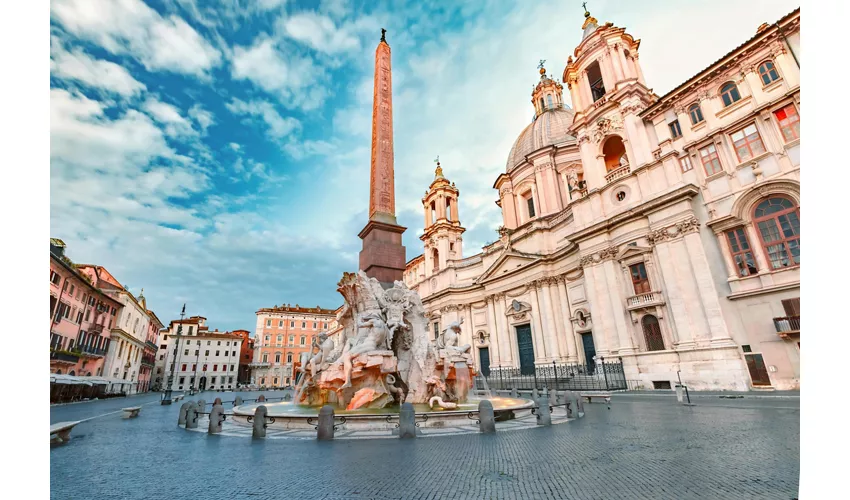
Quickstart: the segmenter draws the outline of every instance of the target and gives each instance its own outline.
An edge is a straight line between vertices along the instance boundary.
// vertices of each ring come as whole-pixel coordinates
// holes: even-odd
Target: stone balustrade
[[[643,307],[663,304],[664,302],[661,292],[654,291],[646,293],[640,294],[633,296],[627,298],[627,307],[629,310]]]
[[[605,176],[606,184],[613,182],[616,180],[629,175],[630,171],[630,165],[625,165],[609,172]]]

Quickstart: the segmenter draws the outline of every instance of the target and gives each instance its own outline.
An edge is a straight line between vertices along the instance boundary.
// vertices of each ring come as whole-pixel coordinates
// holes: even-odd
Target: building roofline
[[[768,37],[772,33],[778,29],[780,24],[784,24],[790,19],[800,14],[800,7],[784,16],[731,50],[695,74],[673,89],[669,91],[659,98],[655,102],[640,113],[640,117],[645,117],[655,112],[664,105],[668,103],[667,99],[672,96],[679,93],[693,84],[702,77],[721,66],[733,55],[759,39]]]

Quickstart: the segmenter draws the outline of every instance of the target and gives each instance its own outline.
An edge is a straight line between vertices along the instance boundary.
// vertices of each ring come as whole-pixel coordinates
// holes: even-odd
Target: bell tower
[[[438,156],[436,163],[435,177],[422,200],[425,219],[424,233],[420,238],[424,243],[425,271],[426,277],[435,274],[445,268],[447,260],[457,260],[462,258],[462,233],[466,231],[460,224],[458,213],[458,203],[459,191],[454,184],[444,177]]]
[[[621,28],[607,22],[600,26],[596,18],[585,10],[581,41],[567,61],[562,77],[570,92],[575,115],[570,131],[578,139],[588,190],[600,189],[638,167],[653,160],[648,136],[639,113],[658,98],[647,86],[638,60],[640,41]]]

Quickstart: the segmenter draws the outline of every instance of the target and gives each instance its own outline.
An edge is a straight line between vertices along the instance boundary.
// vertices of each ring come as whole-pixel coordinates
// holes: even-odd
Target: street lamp
[[[182,333],[182,325],[185,314],[185,302],[181,312],[181,319],[177,330],[174,351],[172,360],[170,373],[168,377],[167,386],[161,401],[161,405],[170,405],[172,402],[172,390],[174,379],[174,375],[179,346],[179,340]]]

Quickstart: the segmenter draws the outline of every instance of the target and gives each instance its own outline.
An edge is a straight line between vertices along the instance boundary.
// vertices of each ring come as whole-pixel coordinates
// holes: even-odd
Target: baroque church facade
[[[542,69],[532,99],[536,118],[521,132],[509,153],[505,171],[494,182],[503,219],[498,241],[465,258],[458,202],[460,190],[444,176],[440,165],[423,201],[425,224],[422,254],[406,263],[404,282],[421,295],[435,331],[462,318],[464,343],[472,344],[479,370],[485,373],[500,367],[523,368],[560,363],[596,364],[601,359],[620,360],[631,388],[660,388],[679,381],[696,390],[799,389],[800,203],[800,68],[799,63],[800,9],[771,24],[762,24],[754,36],[663,96],[656,96],[648,86],[639,61],[640,41],[612,23],[600,24],[586,11],[581,42],[569,57],[559,82]],[[572,109],[564,103],[564,85],[569,93]]]

